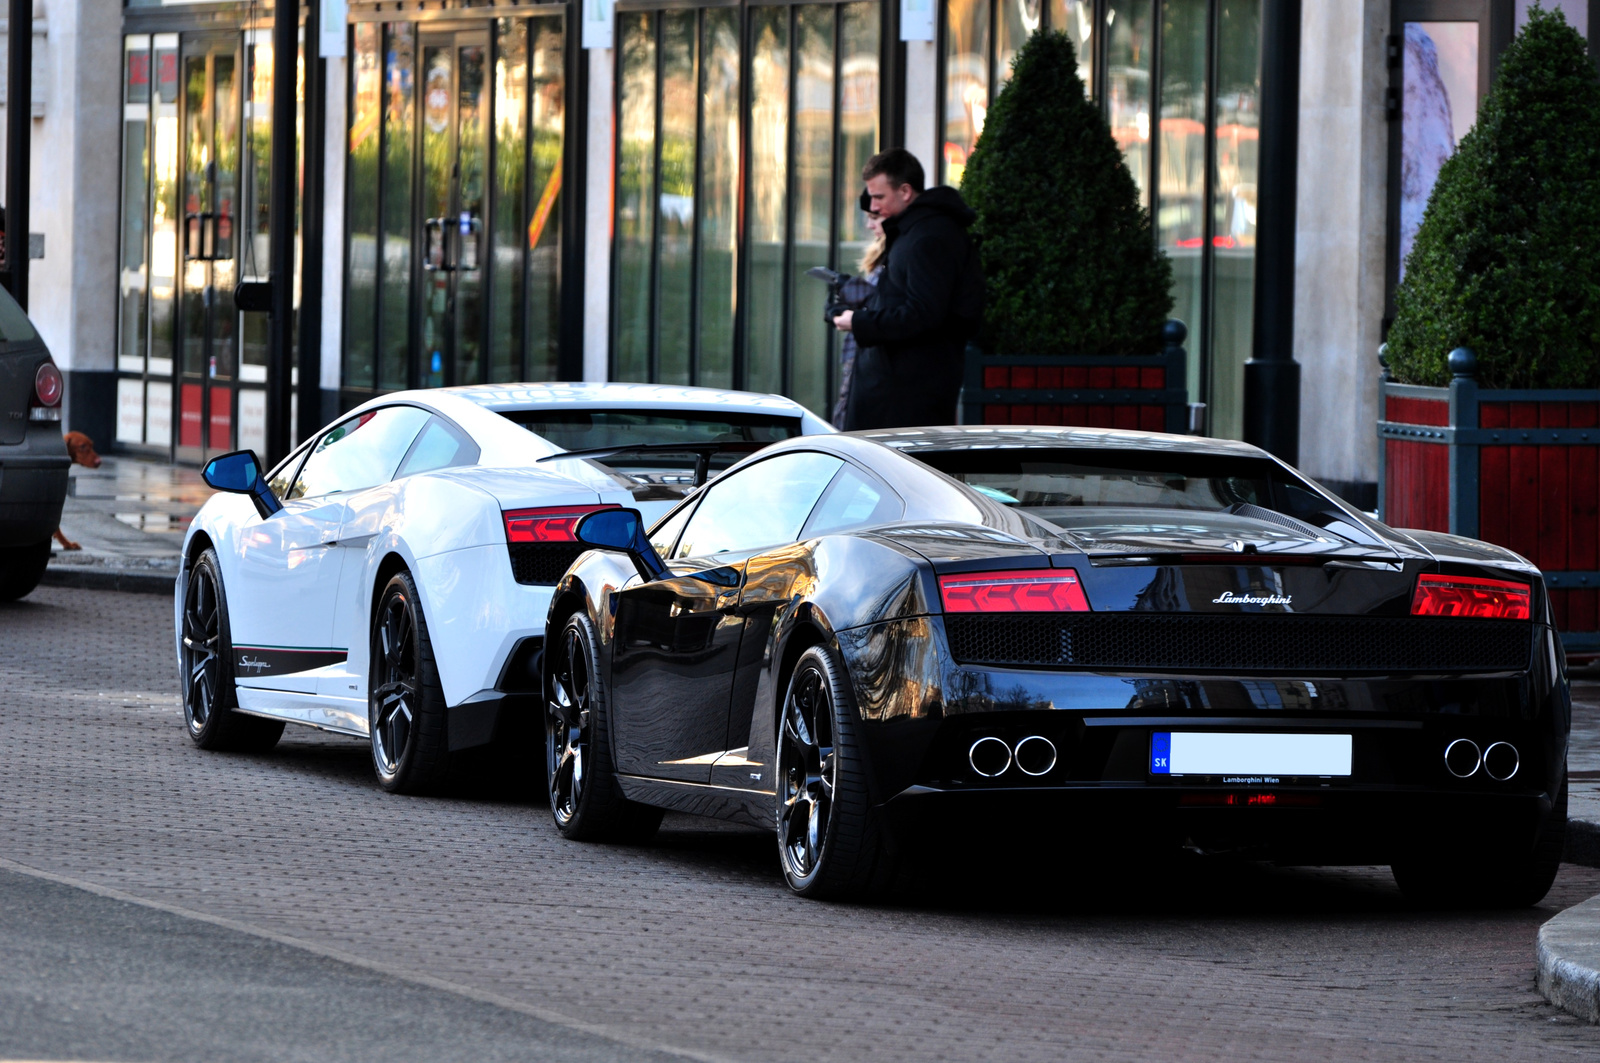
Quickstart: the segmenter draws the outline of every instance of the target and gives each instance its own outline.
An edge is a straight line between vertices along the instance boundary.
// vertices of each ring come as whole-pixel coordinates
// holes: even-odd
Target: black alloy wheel
[[[1424,849],[1391,865],[1391,872],[1404,897],[1420,907],[1450,909],[1473,908],[1521,908],[1538,904],[1547,894],[1558,872],[1564,849],[1568,820],[1568,788],[1565,768],[1551,809],[1535,833],[1482,840],[1478,846],[1465,851],[1459,848],[1443,851]]]
[[[803,897],[842,898],[880,893],[889,888],[896,878],[896,865],[870,804],[865,767],[858,739],[853,697],[843,667],[829,648],[819,645],[807,649],[798,662],[785,695],[777,738],[776,761],[777,787],[776,831],[781,865],[788,886]]]
[[[259,752],[271,749],[279,740],[285,723],[238,713],[232,650],[226,603],[217,555],[210,547],[201,554],[188,573],[181,616],[180,649],[183,706],[187,730],[192,741],[201,749]]]
[[[416,587],[408,572],[394,574],[380,596],[373,622],[369,692],[369,729],[373,764],[380,786],[391,793],[425,793],[442,783],[449,769],[444,698]]]
[[[47,539],[38,544],[0,548],[0,602],[14,601],[31,593],[39,584],[46,570],[51,553],[51,541]]]
[[[573,615],[563,628],[558,645],[547,653],[546,744],[547,775],[551,810],[558,829],[568,839],[603,841],[645,841],[657,831],[664,810],[631,802],[624,795],[612,763],[606,693],[600,675],[595,628],[585,614]]]

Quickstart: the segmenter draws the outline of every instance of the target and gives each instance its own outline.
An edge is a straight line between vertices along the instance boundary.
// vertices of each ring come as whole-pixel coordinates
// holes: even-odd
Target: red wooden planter
[[[1442,531],[1490,541],[1527,557],[1543,571],[1558,626],[1569,653],[1600,653],[1600,405],[1600,390],[1480,390],[1472,376],[1476,360],[1462,348],[1451,355],[1452,383],[1447,387],[1419,387],[1383,380],[1379,491],[1381,519],[1393,526]]]
[[[1170,321],[1166,328],[1167,349],[1157,356],[989,356],[969,346],[963,397],[963,421],[968,424],[1054,425],[1115,428],[1182,433],[1189,430],[1188,396],[1185,384],[1187,356],[1182,344],[1187,330],[1181,322]]]

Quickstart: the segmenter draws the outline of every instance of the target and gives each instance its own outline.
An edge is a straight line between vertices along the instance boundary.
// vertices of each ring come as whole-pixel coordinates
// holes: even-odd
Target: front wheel
[[[29,595],[39,584],[46,570],[51,552],[50,539],[34,545],[0,549],[0,602],[13,601]]]
[[[379,597],[371,634],[369,698],[369,732],[372,761],[379,785],[387,792],[409,794],[425,793],[441,785],[449,769],[444,698],[426,623],[414,581],[408,573],[401,570],[390,579]]]
[[[894,862],[870,807],[866,769],[858,737],[853,697],[842,665],[826,647],[819,645],[806,650],[798,662],[785,695],[775,757],[777,780],[777,838],[781,865],[788,886],[799,895],[816,898],[842,898],[882,892],[894,878]]]
[[[611,757],[607,692],[602,681],[595,627],[581,612],[571,617],[563,627],[559,643],[546,651],[546,667],[550,677],[546,708],[547,775],[552,813],[559,831],[568,839],[602,841],[645,841],[656,832],[663,817],[663,810],[630,801],[623,794]]]
[[[200,749],[263,752],[276,745],[284,729],[285,723],[238,713],[230,628],[219,560],[214,550],[209,548],[200,555],[189,572],[185,586],[181,623],[182,696],[187,733]]]
[[[1464,856],[1436,854],[1417,856],[1394,863],[1391,868],[1394,879],[1408,901],[1429,908],[1517,908],[1535,905],[1546,896],[1559,870],[1565,842],[1568,814],[1567,780],[1564,772],[1551,810],[1534,838],[1497,846],[1487,846]]]

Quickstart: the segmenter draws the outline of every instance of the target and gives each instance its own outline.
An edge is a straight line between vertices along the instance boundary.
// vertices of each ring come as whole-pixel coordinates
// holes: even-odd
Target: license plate
[[[1156,732],[1152,734],[1150,770],[1155,775],[1190,775],[1242,777],[1254,781],[1266,781],[1288,776],[1350,776],[1353,744],[1350,734],[1290,734],[1198,732]]]

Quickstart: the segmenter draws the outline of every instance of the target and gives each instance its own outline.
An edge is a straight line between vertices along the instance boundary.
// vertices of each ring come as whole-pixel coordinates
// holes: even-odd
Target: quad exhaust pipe
[[[1518,751],[1510,742],[1496,741],[1483,750],[1471,739],[1459,738],[1446,745],[1444,756],[1447,769],[1454,776],[1464,779],[1471,777],[1481,768],[1488,777],[1496,781],[1507,781],[1515,776],[1520,767],[1520,756]]]
[[[986,778],[995,778],[1004,774],[1014,765],[1025,775],[1037,777],[1050,773],[1057,761],[1057,751],[1053,742],[1043,736],[1029,735],[1017,741],[1014,746],[995,736],[985,736],[978,739],[969,747],[968,756],[969,764],[974,772]]]

